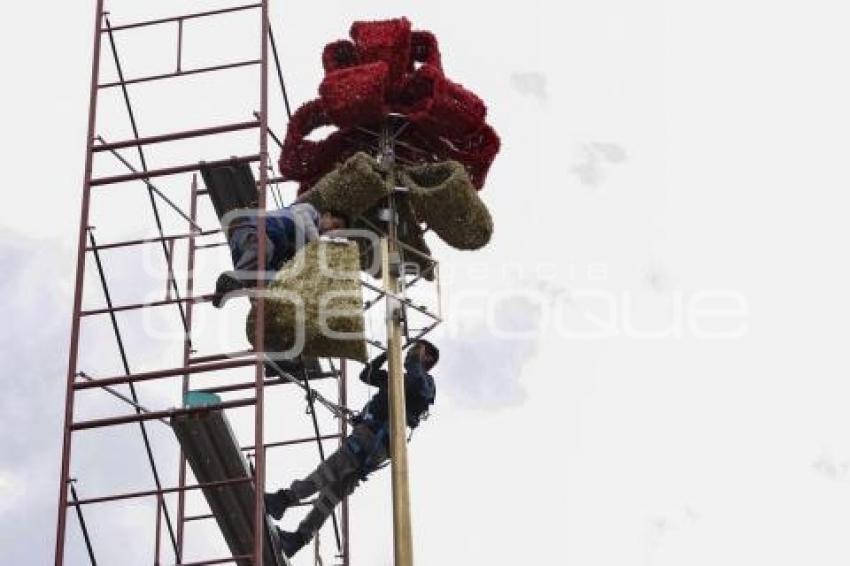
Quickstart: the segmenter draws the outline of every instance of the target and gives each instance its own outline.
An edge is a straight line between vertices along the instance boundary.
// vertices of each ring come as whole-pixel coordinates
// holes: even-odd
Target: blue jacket
[[[293,258],[297,251],[306,244],[319,238],[318,228],[320,216],[315,207],[307,203],[299,203],[273,211],[268,211],[265,219],[267,236],[273,245],[273,254],[267,259],[267,267],[277,269]],[[256,229],[257,225],[257,217],[252,215],[245,218],[246,224]]]
[[[405,360],[405,373],[404,377],[407,425],[412,429],[418,426],[422,417],[435,401],[436,389],[433,377],[424,370],[420,360],[412,357]],[[386,353],[382,353],[369,363],[361,372],[359,377],[361,381],[379,389],[366,405],[362,414],[382,423],[389,419],[388,371],[381,369],[387,358]]]

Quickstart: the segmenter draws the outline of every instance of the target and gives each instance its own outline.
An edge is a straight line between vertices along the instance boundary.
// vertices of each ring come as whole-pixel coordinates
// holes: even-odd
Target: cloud
[[[547,79],[543,73],[537,72],[516,72],[511,75],[511,83],[518,92],[524,95],[531,96],[539,100],[544,102],[548,100]]]
[[[620,145],[612,143],[593,142],[581,145],[583,159],[571,168],[570,172],[578,176],[581,183],[588,186],[597,187],[603,182],[606,176],[606,171],[609,166],[625,163],[627,156],[626,150]]]
[[[847,480],[850,475],[850,462],[844,460],[839,462],[831,453],[825,452],[813,462],[812,467],[817,473],[833,481],[842,481]]]
[[[489,324],[482,321],[472,325],[444,346],[439,367],[438,389],[445,392],[461,404],[472,408],[491,409],[518,405],[524,402],[527,394],[521,383],[523,368],[536,351],[539,326],[542,316],[540,306],[522,297],[514,297],[503,302]]]
[[[0,334],[3,394],[0,399],[0,530],[3,534],[3,560],[10,564],[46,564],[52,562],[61,453],[62,428],[72,284],[68,277],[74,261],[59,243],[27,239],[10,232],[3,232],[0,259],[7,275],[0,279],[3,309]],[[149,489],[153,484],[137,426],[82,432],[74,436],[72,475],[80,473],[78,488],[81,497],[134,489]],[[148,514],[139,512],[144,503],[134,505],[85,507],[86,520],[93,522],[92,535],[98,559],[108,559],[108,552],[136,550],[144,539],[138,532],[149,527],[138,523],[151,518],[149,529],[153,527],[152,505],[148,505]],[[131,412],[122,403],[100,392],[92,392],[84,401],[80,395],[78,414],[125,414]],[[68,564],[87,563],[76,516],[68,513]],[[96,332],[88,338],[99,346],[90,357],[116,356],[112,332]],[[176,470],[176,458],[167,459],[157,455],[162,469]],[[162,443],[171,433],[154,432],[154,442]]]
[[[69,301],[64,301],[67,289],[59,276],[60,256],[52,246],[3,232],[0,259],[7,275],[0,279],[4,324],[0,325],[0,362],[3,368],[3,394],[0,398],[0,489],[0,529],[4,534],[4,561],[17,564],[48,564],[52,556],[52,545],[44,543],[44,533],[52,533],[55,521],[55,500],[58,487],[59,452],[61,444],[62,387],[57,386],[65,372]]]

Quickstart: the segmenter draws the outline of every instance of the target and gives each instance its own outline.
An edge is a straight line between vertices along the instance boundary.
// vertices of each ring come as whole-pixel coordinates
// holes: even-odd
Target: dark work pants
[[[305,479],[294,481],[290,487],[299,501],[318,493],[319,495],[311,510],[299,525],[298,531],[312,536],[320,529],[338,503],[354,491],[362,477],[361,460],[348,450],[346,441]],[[352,438],[371,455],[370,462],[373,468],[386,460],[388,456],[385,442],[380,440],[376,447],[376,434],[364,424],[358,424],[353,430],[349,438]]]

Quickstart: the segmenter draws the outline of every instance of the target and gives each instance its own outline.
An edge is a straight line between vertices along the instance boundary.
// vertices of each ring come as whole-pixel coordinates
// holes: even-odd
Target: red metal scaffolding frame
[[[258,209],[265,212],[268,186],[279,179],[269,178],[268,137],[279,143],[269,127],[268,73],[272,54],[287,113],[291,113],[269,18],[269,0],[221,9],[112,26],[102,0],[96,2],[86,150],[66,390],[55,555],[55,565],[64,566],[67,517],[72,510],[77,514],[90,558],[94,564],[94,554],[82,511],[85,506],[104,502],[154,498],[157,504],[154,548],[155,564],[160,564],[162,533],[166,530],[178,564],[182,566],[231,563],[241,559],[260,564],[263,551],[263,530],[255,527],[253,555],[212,558],[199,562],[183,562],[186,522],[210,519],[211,515],[186,516],[185,493],[207,487],[220,487],[252,482],[255,488],[254,525],[261,525],[265,520],[262,498],[265,484],[265,456],[268,449],[315,442],[324,459],[323,441],[345,439],[348,424],[342,418],[335,434],[321,434],[313,406],[312,395],[308,395],[315,436],[266,444],[263,424],[265,387],[287,384],[286,379],[266,380],[263,357],[249,350],[193,357],[192,330],[194,304],[209,301],[210,296],[194,295],[195,252],[223,244],[197,245],[195,238],[218,234],[220,230],[201,230],[198,224],[198,198],[207,194],[192,178],[190,212],[184,212],[150,182],[154,178],[198,171],[200,162],[160,168],[149,168],[143,149],[147,145],[246,130],[259,129],[259,151],[254,155],[209,161],[205,164],[259,163]],[[260,70],[260,111],[254,113],[256,120],[145,137],[140,137],[128,90],[128,85],[257,65]],[[215,409],[227,409],[254,406],[254,443],[240,449],[254,454],[254,478],[187,485],[186,461],[181,452],[178,486],[166,487],[161,482],[145,425],[149,421]],[[142,434],[156,489],[79,499],[70,474],[72,436],[75,431],[137,423]],[[258,10],[261,20],[260,59],[182,70],[183,28],[184,21],[251,10]],[[115,314],[122,311],[177,306],[184,331],[183,366],[156,371],[134,373],[129,366],[122,336]],[[142,180],[147,187],[157,230],[155,237],[98,244],[89,223],[93,187],[124,183]],[[103,268],[100,250],[149,244],[160,243],[167,265],[167,293],[165,301],[114,306]],[[148,381],[181,377],[183,394],[190,390],[192,375],[254,366],[254,381],[201,389],[208,392],[254,391],[253,397],[221,402],[218,406],[152,411],[140,405],[134,384]],[[125,79],[115,40],[115,31],[167,24],[178,25],[176,72]],[[92,378],[79,370],[80,328],[84,320],[95,315],[109,315],[125,371],[121,376]],[[134,135],[132,139],[108,143],[96,133],[99,91],[120,87]],[[99,388],[135,407],[135,412],[121,417],[75,421],[75,396],[79,391]],[[88,256],[94,259],[107,307],[83,310],[83,286]],[[349,514],[346,500],[342,502],[339,518],[333,516],[339,558],[345,566],[349,565]],[[156,199],[175,209],[191,225],[189,233],[165,235]],[[112,152],[131,173],[93,178],[95,153]],[[186,296],[181,298],[173,268],[174,244],[186,240],[188,248]],[[108,39],[119,80],[100,83],[102,40]],[[346,366],[342,360],[338,371],[331,362],[329,371],[316,377],[336,379],[339,403],[346,405]],[[256,343],[264,343],[262,292],[256,302]],[[126,148],[136,148],[142,167],[138,171],[115,151]],[[265,222],[259,222],[259,263],[265,263]],[[172,520],[164,495],[178,494],[176,521]],[[116,386],[128,386],[129,397],[118,391]],[[258,286],[261,290],[266,282],[259,277]],[[305,375],[304,385],[310,391],[310,384]]]

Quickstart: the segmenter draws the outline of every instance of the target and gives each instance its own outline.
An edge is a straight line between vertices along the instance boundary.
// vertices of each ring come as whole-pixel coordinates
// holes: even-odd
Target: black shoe
[[[243,281],[239,279],[233,271],[221,273],[216,282],[216,287],[212,299],[212,303],[215,308],[221,308],[225,301],[225,296],[230,293],[245,288],[245,285]]]
[[[309,542],[310,538],[308,535],[300,531],[290,532],[278,529],[278,534],[282,552],[288,558],[292,557]]]
[[[264,502],[267,513],[275,520],[280,520],[288,507],[297,502],[297,500],[291,490],[287,489],[283,489],[273,493],[268,493],[264,494]]]

